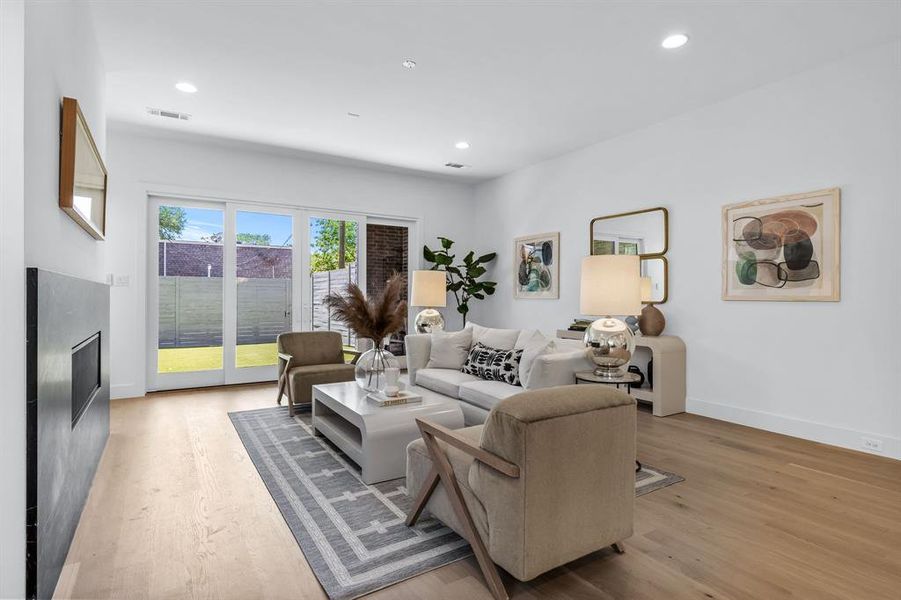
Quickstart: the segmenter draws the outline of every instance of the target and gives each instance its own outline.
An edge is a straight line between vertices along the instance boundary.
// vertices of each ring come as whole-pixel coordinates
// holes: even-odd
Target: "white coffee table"
[[[314,432],[327,438],[362,468],[362,481],[368,484],[404,477],[406,464],[406,445],[421,436],[414,419],[425,418],[451,429],[461,429],[465,423],[458,401],[417,386],[406,386],[408,390],[422,395],[422,402],[381,407],[365,398],[367,393],[353,381],[313,386],[312,421]]]

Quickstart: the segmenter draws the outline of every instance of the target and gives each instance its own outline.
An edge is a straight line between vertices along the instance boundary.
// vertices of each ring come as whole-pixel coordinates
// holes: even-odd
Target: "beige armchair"
[[[322,331],[320,332],[296,332],[280,334],[277,339],[278,361],[278,393],[277,400],[280,405],[283,395],[287,392],[289,414],[294,415],[296,404],[308,404],[312,402],[312,385],[349,381],[354,379],[354,365],[345,362],[341,335],[337,332]]]
[[[494,563],[502,567],[518,580],[528,581],[552,569],[610,545],[622,553],[622,541],[632,535],[635,487],[636,418],[634,400],[625,393],[606,386],[572,385],[524,392],[501,401],[492,409],[485,424],[453,431],[424,420],[417,420],[423,437],[407,447],[407,491],[415,499],[406,524],[413,525],[424,509],[469,541],[492,594],[499,600],[508,598]]]

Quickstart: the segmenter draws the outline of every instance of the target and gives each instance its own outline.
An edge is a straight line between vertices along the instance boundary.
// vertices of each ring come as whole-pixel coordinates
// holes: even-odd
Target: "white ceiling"
[[[901,37],[901,2],[830,1],[810,2],[631,2],[482,3],[467,1],[433,3],[375,2],[329,4],[302,2],[155,2],[119,0],[92,3],[107,75],[109,119],[288,148],[471,179],[489,178],[700,107],[867,47]],[[675,52],[661,49],[660,40],[670,32],[688,32],[691,42]],[[145,115],[146,106],[192,113],[190,123]],[[173,89],[179,79],[194,82],[200,91],[190,96]],[[473,166],[457,172],[442,165],[450,160]],[[473,145],[468,151],[455,150],[454,143],[465,138]],[[400,66],[406,56],[419,63],[413,71]]]

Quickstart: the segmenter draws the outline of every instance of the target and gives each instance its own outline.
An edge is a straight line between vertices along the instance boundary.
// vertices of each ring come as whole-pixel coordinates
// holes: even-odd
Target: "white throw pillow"
[[[521,330],[517,329],[499,329],[483,327],[475,323],[469,323],[466,328],[471,328],[472,332],[472,345],[479,342],[491,348],[506,350],[513,349],[519,337]]]
[[[535,331],[532,337],[527,341],[523,347],[523,353],[519,365],[519,376],[522,383],[523,387],[527,387],[530,374],[535,361],[538,357],[551,351],[553,342],[544,337],[540,332]]]
[[[514,349],[523,349],[534,339],[546,340],[545,336],[537,329],[524,329],[520,331],[514,346]]]
[[[426,368],[440,368],[460,370],[468,355],[472,342],[472,331],[469,327],[457,332],[435,332],[431,334],[431,347],[429,359]]]

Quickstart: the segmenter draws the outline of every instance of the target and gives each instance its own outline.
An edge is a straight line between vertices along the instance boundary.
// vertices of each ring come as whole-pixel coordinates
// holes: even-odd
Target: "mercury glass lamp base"
[[[618,318],[604,317],[593,322],[586,330],[584,340],[590,357],[596,365],[594,372],[595,376],[610,379],[615,379],[620,377],[625,373],[635,349],[635,341],[631,330],[627,324]]]
[[[431,333],[445,330],[445,320],[439,311],[431,308],[427,308],[420,312],[415,319],[415,325],[417,333]]]

